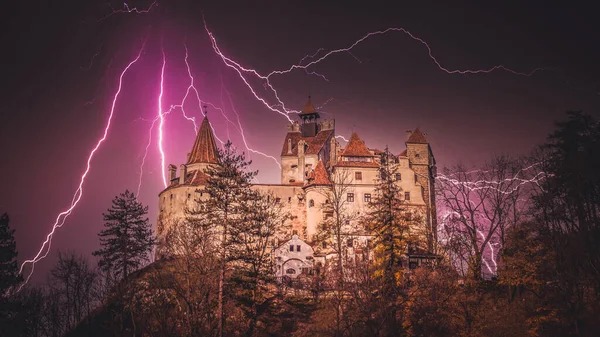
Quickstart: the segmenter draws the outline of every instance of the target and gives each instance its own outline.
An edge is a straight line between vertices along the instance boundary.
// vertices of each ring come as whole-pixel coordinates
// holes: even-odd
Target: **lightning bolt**
[[[123,5],[123,9],[117,9],[113,8],[109,3],[109,5],[111,12],[105,16],[97,20],[97,22],[100,22],[116,14],[125,13],[143,14],[151,11],[153,7],[154,7],[158,6],[158,2],[156,0],[151,3],[147,9],[142,9],[140,10],[136,8],[138,7],[130,8],[126,1]]]
[[[161,157],[161,171],[163,183],[165,188],[168,186],[166,178],[165,165],[165,154],[163,148],[163,136],[164,116],[165,114],[162,109],[162,99],[164,91],[164,72],[166,65],[166,57],[163,49],[162,51],[162,62],[160,82],[160,90],[158,98],[158,110],[159,128],[159,132],[158,147]]]
[[[91,168],[91,162],[95,154],[107,137],[114,114],[116,103],[121,92],[124,76],[128,71],[140,58],[144,49],[146,40],[145,40],[136,56],[132,61],[130,61],[121,73],[119,77],[117,90],[113,97],[112,103],[108,119],[105,126],[103,134],[91,151],[88,157],[86,168],[80,179],[80,182],[74,194],[73,198],[69,207],[58,215],[50,231],[35,257],[29,260],[24,261],[20,268],[20,274],[22,274],[25,266],[31,263],[31,269],[25,280],[18,289],[17,292],[21,290],[23,286],[28,283],[35,269],[35,264],[46,257],[50,250],[52,238],[57,228],[62,227],[66,220],[75,208],[83,196],[83,186],[87,176]]]
[[[523,72],[514,70],[503,65],[496,65],[486,69],[451,69],[444,66],[441,63],[434,55],[431,47],[426,41],[416,36],[406,29],[402,28],[391,27],[384,30],[371,32],[365,35],[347,47],[332,50],[317,58],[315,57],[324,49],[320,48],[314,54],[305,56],[296,64],[291,65],[287,69],[270,71],[267,75],[263,75],[254,69],[244,67],[239,63],[227,56],[221,51],[213,34],[209,29],[203,14],[204,27],[209,37],[214,51],[222,60],[226,66],[236,71],[241,79],[249,89],[256,99],[270,110],[279,113],[292,122],[288,114],[293,113],[297,113],[298,111],[286,108],[284,103],[280,98],[278,93],[270,81],[271,76],[287,74],[297,69],[301,69],[308,73],[322,77],[324,80],[328,80],[324,75],[308,71],[308,68],[319,63],[333,55],[341,53],[348,53],[359,62],[361,62],[356,56],[351,53],[351,50],[364,41],[373,36],[382,35],[392,32],[401,32],[407,35],[412,39],[422,44],[427,50],[429,57],[437,67],[439,69],[449,74],[475,74],[490,73],[494,71],[501,70],[517,75],[526,76],[531,76],[537,72],[546,68],[536,68],[529,72]],[[259,96],[243,74],[244,73],[251,74],[264,82],[264,88],[270,90],[276,101],[274,105],[269,104],[263,97]],[[307,63],[302,63],[309,58],[315,59]]]
[[[345,141],[346,142],[350,141],[349,140],[345,138],[346,137],[340,135],[336,135],[335,138],[337,139],[341,139]]]

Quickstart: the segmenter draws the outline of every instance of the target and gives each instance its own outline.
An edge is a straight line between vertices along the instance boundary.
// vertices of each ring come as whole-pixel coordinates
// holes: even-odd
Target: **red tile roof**
[[[312,104],[311,100],[311,96],[308,97],[308,101],[306,104],[303,108],[301,113],[305,114],[310,113],[316,113],[316,110]]]
[[[328,174],[322,161],[318,161],[316,168],[312,171],[310,173],[308,177],[308,182],[307,186],[316,185],[330,185],[332,184],[328,176]]]
[[[288,132],[285,138],[281,154],[283,156],[289,155],[290,156],[298,156],[298,143],[300,140],[304,140],[308,146],[307,151],[306,149],[305,154],[318,154],[321,150],[325,144],[330,138],[333,134],[333,130],[324,130],[319,132],[316,136],[312,137],[302,137],[302,134],[299,132]],[[288,139],[291,139],[292,148],[292,152],[288,154]]]
[[[406,142],[407,143],[428,143],[428,142],[425,136],[420,130],[418,127],[417,127],[414,132],[413,131]]]
[[[218,163],[218,153],[211,126],[206,116],[205,116],[202,122],[201,126],[199,130],[193,147],[188,159],[187,164],[200,163]]]
[[[407,151],[405,148],[405,150],[401,152],[398,156],[401,157],[406,157],[407,155]]]
[[[365,144],[360,138],[356,132],[353,132],[350,139],[341,155],[343,156],[362,157],[373,157],[373,154],[369,150]]]

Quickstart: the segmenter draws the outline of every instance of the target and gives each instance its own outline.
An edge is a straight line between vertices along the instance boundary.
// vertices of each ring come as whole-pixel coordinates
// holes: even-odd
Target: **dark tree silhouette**
[[[108,213],[104,213],[105,228],[99,234],[102,249],[93,252],[93,256],[100,256],[99,267],[105,271],[112,271],[116,277],[120,277],[124,278],[141,266],[147,260],[155,244],[155,239],[148,218],[144,218],[148,211],[148,207],[138,202],[134,194],[127,190],[114,198],[112,207],[108,209]]]
[[[4,297],[7,296],[10,289],[22,281],[22,277],[19,273],[18,265],[16,260],[18,253],[14,236],[15,229],[11,229],[9,223],[9,216],[5,212],[0,218],[0,297]]]

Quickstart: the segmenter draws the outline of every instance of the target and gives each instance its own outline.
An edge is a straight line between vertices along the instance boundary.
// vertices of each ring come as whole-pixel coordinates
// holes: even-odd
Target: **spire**
[[[302,110],[302,114],[309,114],[316,113],[316,111],[313,105],[311,100],[311,96],[309,94],[308,99],[308,100],[306,104],[303,108]]]
[[[424,134],[420,131],[419,127],[417,127],[414,132],[411,133],[406,142],[407,143],[428,143],[428,142]]]
[[[319,160],[315,169],[309,174],[307,187],[308,186],[313,185],[330,185],[332,184],[330,180],[326,169],[322,161],[320,160]]]
[[[355,131],[353,131],[351,136],[341,156],[358,157],[373,157],[373,155],[368,149],[364,142],[363,142]]]
[[[218,154],[216,145],[211,127],[205,112],[205,116],[203,120],[199,130],[193,147],[191,152],[188,158],[187,164],[204,163],[218,163]]]

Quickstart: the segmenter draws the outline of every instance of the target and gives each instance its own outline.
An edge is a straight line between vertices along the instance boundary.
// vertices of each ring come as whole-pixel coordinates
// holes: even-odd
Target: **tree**
[[[398,311],[397,303],[401,295],[400,286],[402,280],[401,257],[407,253],[408,245],[407,239],[409,227],[406,214],[407,208],[401,197],[402,188],[395,181],[396,168],[393,161],[393,156],[387,147],[381,156],[378,181],[376,186],[375,195],[370,204],[370,209],[367,215],[367,223],[374,236],[375,253],[378,267],[377,273],[383,279],[380,296],[388,300],[387,307],[381,309],[387,312],[385,323],[389,336],[397,333],[396,315]]]
[[[348,267],[348,255],[347,244],[348,240],[353,240],[359,231],[354,225],[352,221],[357,218],[357,214],[350,211],[347,194],[353,191],[351,171],[347,169],[340,168],[332,171],[328,174],[329,185],[325,186],[317,186],[318,192],[324,196],[327,201],[322,207],[324,214],[329,214],[325,218],[319,225],[313,242],[321,247],[325,243],[336,254],[334,273],[327,273],[327,275],[333,285],[334,295],[331,299],[336,303],[332,304],[335,308],[335,335],[339,335],[343,329],[342,329],[344,298],[347,290],[345,285],[347,277],[345,271]]]
[[[438,176],[438,199],[441,204],[438,210],[442,213],[440,222],[441,226],[438,235],[440,241],[447,250],[453,263],[458,264],[460,271],[465,270],[475,280],[480,281],[483,276],[483,265],[487,268],[490,274],[495,276],[497,267],[498,252],[504,243],[506,230],[519,221],[523,212],[527,209],[522,201],[528,194],[531,186],[544,177],[538,174],[527,176],[535,165],[525,166],[522,161],[500,156],[493,159],[480,170],[469,170],[460,164]]]
[[[98,234],[100,238],[102,249],[93,252],[93,256],[100,256],[99,265],[105,271],[113,271],[116,277],[126,278],[132,272],[138,268],[147,260],[155,244],[155,239],[148,218],[144,218],[148,211],[148,206],[144,207],[136,198],[134,194],[127,190],[112,200],[112,207],[108,209],[108,213],[103,213],[105,229]]]
[[[232,241],[231,230],[243,222],[246,208],[242,205],[257,196],[251,189],[251,182],[258,172],[247,170],[252,161],[246,161],[244,153],[238,154],[229,140],[222,149],[218,149],[219,164],[207,168],[205,172],[210,178],[202,189],[201,193],[208,193],[208,198],[198,199],[194,208],[188,210],[188,221],[192,222],[196,227],[201,228],[211,237],[215,238],[214,243],[216,245],[217,257],[220,261],[219,280],[218,311],[219,315],[218,335],[223,337],[225,315],[224,314],[224,299],[225,275],[232,262],[230,251]]]
[[[15,229],[11,229],[9,223],[9,215],[5,213],[0,216],[0,297],[4,298],[10,293],[11,289],[22,281],[22,277],[19,273],[18,265],[16,260],[18,253],[14,237]]]
[[[268,320],[266,315],[273,306],[278,294],[272,293],[276,282],[271,249],[273,240],[277,235],[285,232],[284,224],[287,217],[280,202],[271,194],[258,194],[242,203],[243,220],[234,227],[230,227],[230,254],[229,259],[235,263],[235,268],[232,274],[231,282],[234,288],[235,299],[249,321],[247,336],[253,336],[259,322]]]
[[[59,252],[58,256],[58,260],[55,266],[50,272],[49,285],[53,292],[59,296],[58,300],[60,304],[63,325],[61,331],[69,331],[72,329],[85,318],[89,316],[92,310],[96,305],[94,297],[95,286],[98,279],[98,273],[89,266],[87,259],[83,256],[77,256],[74,252],[66,253]]]
[[[598,243],[600,236],[600,122],[591,116],[580,111],[567,112],[567,119],[556,124],[556,129],[536,154],[537,160],[542,163],[541,170],[547,174],[534,198],[535,225],[534,229],[536,242],[540,246],[539,250],[551,254],[545,254],[552,273],[542,273],[544,277],[540,280],[547,288],[544,308],[553,314],[554,321],[546,321],[541,330],[546,334],[551,331],[558,335],[597,335],[600,328],[597,318],[597,313],[600,309],[597,299],[600,294],[600,250]]]

